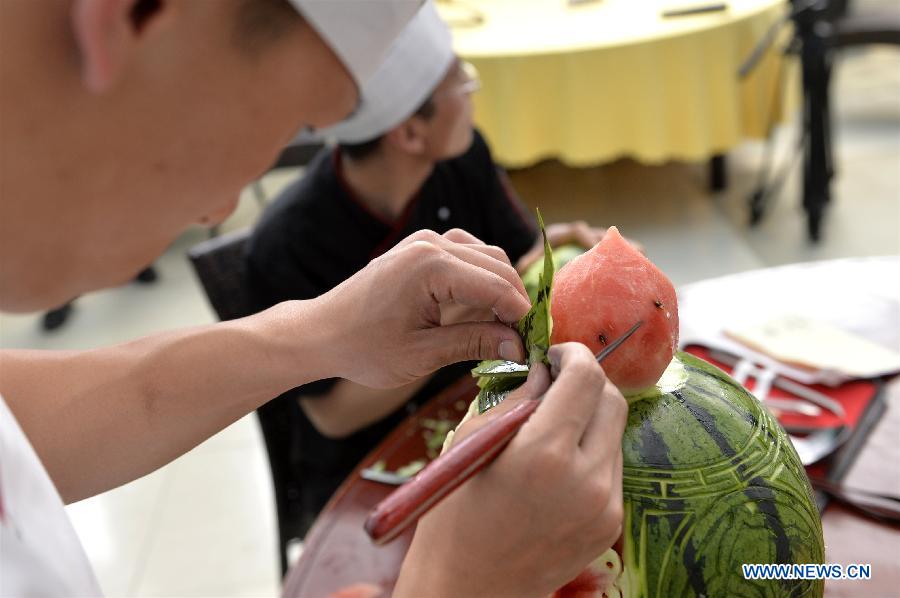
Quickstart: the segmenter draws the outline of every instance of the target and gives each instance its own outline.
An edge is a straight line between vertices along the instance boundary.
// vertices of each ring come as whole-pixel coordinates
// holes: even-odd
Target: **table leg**
[[[723,191],[727,186],[726,169],[726,154],[715,154],[710,160],[710,190],[713,192]]]

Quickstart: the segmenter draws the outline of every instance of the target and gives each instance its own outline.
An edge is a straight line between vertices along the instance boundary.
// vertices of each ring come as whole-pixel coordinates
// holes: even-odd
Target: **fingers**
[[[463,245],[481,252],[507,264],[512,266],[510,259],[504,250],[498,246],[486,244],[475,236],[461,229],[452,229],[440,236],[445,240],[458,245]]]
[[[514,289],[527,299],[527,295],[520,277],[515,269],[510,263],[508,257],[502,249],[496,247],[483,245],[467,245],[455,243],[447,243],[442,249],[449,254],[469,264],[476,266],[500,276],[510,283]]]
[[[606,460],[611,466],[609,475],[606,479],[609,485],[608,496],[603,512],[596,522],[599,524],[597,536],[598,544],[597,553],[604,551],[614,544],[621,535],[622,531],[624,510],[623,499],[623,485],[622,480],[623,458],[620,448],[615,459],[610,459],[610,453],[606,454]]]
[[[576,243],[587,249],[591,248],[603,239],[606,233],[606,229],[602,228],[592,227],[583,221],[576,221],[576,222],[559,225],[561,227],[555,230],[553,235],[548,228],[548,239],[550,240],[551,246],[555,247],[568,243]],[[643,245],[634,240],[625,238],[637,251],[645,253]]]
[[[573,227],[574,239],[577,243],[587,249],[592,248],[603,237],[604,233],[602,230],[589,227],[587,223],[583,221],[579,221],[574,223]]]
[[[510,400],[527,399],[535,399],[546,392],[550,384],[550,378],[549,371],[543,363],[538,363],[531,366],[525,383],[510,394],[505,402]]]
[[[483,248],[484,250],[491,251],[493,255],[511,265],[511,263],[506,253],[500,248],[494,245],[488,245],[473,235],[462,229],[455,228],[448,231],[441,235],[444,239],[453,243],[475,246]]]
[[[416,372],[417,376],[426,375],[444,366],[463,361],[493,359],[504,359],[520,362],[525,360],[525,352],[520,338],[517,332],[505,325],[499,323],[477,322],[435,327],[419,331],[417,346],[422,371]]]
[[[536,399],[546,391],[550,383],[550,377],[547,368],[541,363],[531,367],[529,374],[524,384],[510,393],[504,401],[495,407],[484,413],[474,417],[459,428],[453,438],[454,444],[459,441],[513,408],[522,401]]]
[[[605,229],[592,227],[584,221],[552,224],[546,228],[547,239],[552,248],[556,248],[571,243],[579,245],[587,250],[595,246],[605,235]],[[528,267],[543,256],[543,240],[539,238],[534,246],[521,257],[517,263],[517,269],[523,273]]]
[[[419,246],[423,243],[432,246],[452,255],[461,260],[501,276],[525,297],[528,297],[521,279],[504,251],[499,247],[487,245],[469,233],[460,229],[453,229],[442,235],[438,235],[435,231],[425,230],[417,231],[403,240],[394,248],[408,249],[412,246]]]
[[[564,244],[571,243],[576,243],[587,249],[593,247],[603,235],[603,230],[592,228],[584,221],[576,221],[568,223],[560,223],[552,225],[547,230],[548,240],[553,248]]]
[[[473,235],[462,229],[452,229],[441,235],[431,230],[418,230],[411,234],[396,245],[394,249],[407,246],[418,241],[423,241],[446,249],[454,244],[468,246],[507,264],[511,265],[509,258],[503,249],[494,245],[488,245]]]
[[[436,232],[429,229],[425,229],[417,231],[411,234],[407,239],[424,240],[432,241],[436,238],[441,238],[456,243],[485,245],[485,243],[478,238],[467,231],[457,228],[453,228],[442,234]]]
[[[627,418],[628,410],[628,405],[621,393],[615,385],[607,381],[603,388],[597,407],[591,417],[581,439],[580,445],[585,456],[591,463],[596,463],[605,459],[605,455],[619,447]]]
[[[546,393],[541,407],[530,420],[536,430],[553,433],[579,445],[597,408],[607,381],[603,371],[587,347],[579,343],[565,343],[551,347],[548,356],[551,362],[551,375],[555,375],[555,380]]]
[[[435,255],[423,274],[429,291],[437,303],[453,302],[476,308],[492,309],[501,321],[508,323],[515,323],[529,311],[530,304],[521,281],[511,266],[503,264],[465,246],[456,245],[444,251],[444,259],[434,260]],[[483,359],[488,357],[473,356],[466,359],[479,358]]]
[[[600,241],[606,233],[604,229],[590,227],[585,221],[577,221],[573,222],[553,224],[546,228],[547,239],[552,248],[556,248],[566,244],[573,243],[581,246],[586,249],[590,249]],[[543,241],[539,238],[534,246],[521,257],[517,263],[517,269],[523,273],[528,267],[543,256]]]

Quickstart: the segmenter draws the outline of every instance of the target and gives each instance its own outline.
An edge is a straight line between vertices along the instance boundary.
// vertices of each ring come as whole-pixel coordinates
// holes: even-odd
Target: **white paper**
[[[806,384],[819,383],[838,385],[853,377],[839,370],[829,369],[812,370],[793,367],[747,347],[724,334],[725,329],[739,330],[752,328],[787,313],[798,314],[810,320],[819,321],[868,340],[890,351],[900,351],[900,256],[861,258],[806,263],[747,272],[687,285],[679,289],[679,313],[681,325],[681,345],[698,344],[736,354]],[[872,375],[886,375],[893,370],[882,370]]]

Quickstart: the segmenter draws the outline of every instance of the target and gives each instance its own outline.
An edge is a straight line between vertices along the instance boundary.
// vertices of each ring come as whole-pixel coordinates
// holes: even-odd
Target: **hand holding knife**
[[[366,531],[376,544],[384,544],[395,538],[459,486],[495,459],[503,450],[539,405],[541,397],[521,403],[462,440],[432,462],[411,480],[399,488],[375,507],[365,522]],[[639,322],[596,356],[598,363],[602,361],[634,333],[643,323]]]

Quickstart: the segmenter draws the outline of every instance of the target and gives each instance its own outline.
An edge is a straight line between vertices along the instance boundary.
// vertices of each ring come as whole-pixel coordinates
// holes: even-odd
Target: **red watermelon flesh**
[[[619,585],[622,568],[622,562],[618,553],[614,548],[610,548],[593,562],[574,579],[552,594],[549,598],[622,598],[622,591]]]
[[[553,344],[574,341],[587,345],[595,354],[623,334],[638,321],[644,322],[638,331],[604,361],[603,367],[609,379],[626,395],[636,394],[654,385],[670,362],[677,347],[679,326],[676,295],[671,281],[653,264],[622,237],[616,227],[611,227],[599,243],[561,268],[554,278],[551,303],[553,326],[551,340]]]
[[[387,594],[377,585],[366,583],[358,583],[340,589],[330,594],[327,598],[381,598]]]

